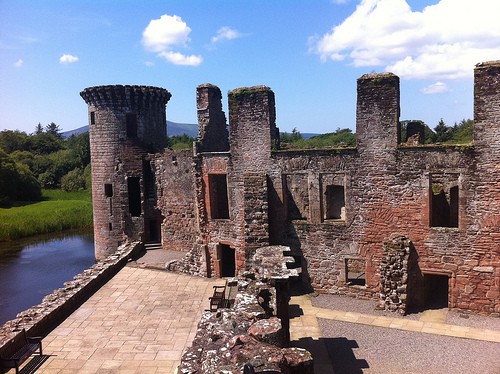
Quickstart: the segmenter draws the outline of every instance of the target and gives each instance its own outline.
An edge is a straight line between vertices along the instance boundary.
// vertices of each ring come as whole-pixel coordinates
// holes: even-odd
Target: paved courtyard
[[[164,271],[127,266],[123,269],[75,312],[43,340],[44,354],[50,356],[46,362],[42,364],[36,373],[173,373],[179,363],[183,351],[193,340],[202,311],[208,307],[208,298],[212,293],[214,284],[223,284],[224,280],[215,280],[176,274]]]
[[[120,272],[43,340],[44,356],[36,373],[174,373],[184,350],[193,340],[202,311],[208,307],[208,298],[213,292],[212,286],[224,284],[224,280],[195,277],[167,272],[148,267],[148,261],[154,264],[157,259],[145,258],[147,261],[123,268]],[[427,311],[415,318],[377,315],[370,306],[362,310],[360,304],[352,299],[332,299],[320,306],[313,304],[311,295],[293,296],[290,304],[292,344],[309,349],[313,353],[316,374],[341,373],[418,373],[429,371],[435,373],[475,372],[500,374],[500,319],[489,317],[482,326],[460,326],[446,321],[447,310]]]

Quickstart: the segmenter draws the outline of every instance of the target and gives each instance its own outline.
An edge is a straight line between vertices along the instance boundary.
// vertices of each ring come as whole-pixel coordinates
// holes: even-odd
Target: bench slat
[[[0,358],[0,368],[16,368],[16,374],[19,370],[19,366],[33,354],[37,351],[40,356],[42,356],[42,339],[39,337],[28,337],[24,328],[21,333],[17,335],[12,339],[11,344],[14,344],[14,347],[22,344],[22,346],[13,354],[8,357],[4,357]],[[1,372],[3,373],[3,369]]]

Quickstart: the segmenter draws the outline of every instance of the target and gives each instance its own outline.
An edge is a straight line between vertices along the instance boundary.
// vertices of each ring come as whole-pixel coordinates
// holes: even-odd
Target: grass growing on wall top
[[[43,190],[43,201],[34,203],[20,202],[9,208],[0,208],[0,241],[12,240],[33,235],[43,234],[71,229],[88,229],[92,228],[92,204],[90,191],[69,192],[65,192],[61,190]]]

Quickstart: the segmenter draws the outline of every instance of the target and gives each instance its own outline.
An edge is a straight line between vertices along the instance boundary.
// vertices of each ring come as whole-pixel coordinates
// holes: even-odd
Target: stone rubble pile
[[[289,277],[298,275],[296,271],[286,267],[287,258],[282,255],[285,247],[277,246],[258,248],[253,259],[254,267],[238,278],[228,281],[228,285],[237,284],[237,293],[229,308],[222,308],[215,312],[205,311],[198,326],[197,334],[191,346],[183,355],[177,373],[242,373],[245,364],[250,363],[255,368],[255,372],[278,373],[313,373],[313,356],[306,350],[289,346],[289,332],[288,303],[290,297],[288,285]]]

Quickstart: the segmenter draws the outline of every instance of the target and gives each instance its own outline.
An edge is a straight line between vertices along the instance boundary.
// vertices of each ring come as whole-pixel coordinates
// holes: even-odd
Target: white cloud
[[[225,27],[222,27],[218,30],[216,35],[211,38],[212,43],[217,43],[224,40],[230,40],[238,38],[242,36],[242,34],[236,30],[233,29],[227,26],[223,26]]]
[[[410,79],[457,79],[471,76],[475,64],[482,61],[495,60],[500,57],[500,23],[497,18],[500,13],[500,0],[441,0],[437,4],[426,7],[421,12],[413,11],[405,0],[363,0],[352,14],[328,33],[320,37],[310,37],[310,50],[320,56],[321,60],[347,61],[354,66],[384,66],[386,71],[391,71],[403,78]]]
[[[12,65],[17,68],[21,68],[23,66],[24,62],[22,59],[19,59]]]
[[[151,20],[143,33],[143,37],[142,41],[144,46],[149,50],[155,52],[161,52],[173,46],[184,45],[190,40],[188,36],[191,30],[183,20],[181,17],[175,15],[171,16],[165,14],[158,19]]]
[[[182,54],[178,52],[167,51],[159,52],[159,56],[163,57],[168,61],[176,65],[197,66],[201,64],[203,60],[201,56],[193,55],[187,56]]]
[[[441,82],[437,82],[433,84],[432,84],[421,89],[420,91],[425,94],[439,94],[449,92],[450,90],[446,83]]]
[[[60,57],[59,62],[62,64],[70,64],[79,61],[79,58],[76,56],[69,54],[64,54]]]
[[[157,19],[152,19],[143,32],[142,38],[142,42],[146,50],[157,53],[157,55],[162,57],[174,64],[179,65],[198,66],[202,61],[201,56],[192,55],[188,56],[181,53],[172,51],[173,47],[186,47],[190,40],[189,36],[191,29],[179,16],[175,15],[171,16],[166,14]]]

